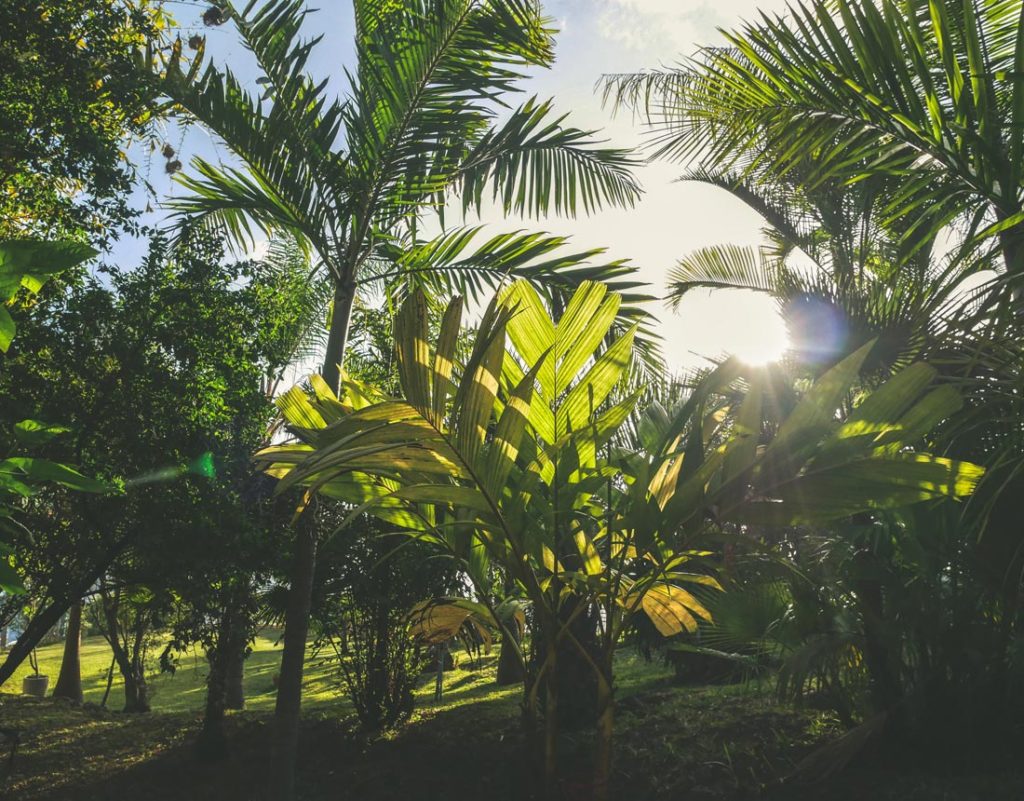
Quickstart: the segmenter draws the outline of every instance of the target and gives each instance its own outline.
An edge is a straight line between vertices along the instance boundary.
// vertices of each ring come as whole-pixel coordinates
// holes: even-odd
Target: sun
[[[750,292],[694,293],[684,299],[677,309],[662,318],[665,357],[669,363],[684,368],[701,367],[726,355],[734,355],[748,365],[761,366],[781,359],[790,347],[787,330],[774,299]]]
[[[733,346],[733,354],[744,363],[753,366],[763,366],[781,360],[790,347],[789,338],[783,321],[776,315],[765,315],[756,326],[750,326],[744,332],[745,336]]]

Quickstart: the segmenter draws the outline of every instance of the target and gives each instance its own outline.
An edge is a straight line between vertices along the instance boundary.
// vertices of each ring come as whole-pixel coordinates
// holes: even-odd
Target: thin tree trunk
[[[36,614],[12,646],[5,661],[0,667],[0,687],[4,684],[31,653],[33,649],[58,621],[67,610],[70,604],[55,601]]]
[[[72,605],[69,614],[61,667],[52,695],[59,698],[65,698],[79,704],[83,702],[83,694],[81,677],[80,656],[82,621],[82,603],[80,600]]]
[[[127,713],[141,713],[150,711],[144,667],[140,660],[140,649],[145,630],[144,621],[138,621],[134,634],[135,646],[133,652],[129,652],[129,644],[121,642],[121,628],[118,616],[120,601],[119,590],[112,599],[101,587],[100,596],[106,630],[104,636],[110,646],[115,660],[124,680],[125,702],[123,711]]]
[[[113,656],[107,672],[105,691],[100,703],[100,707],[105,708],[112,688],[114,671],[116,664],[116,660]]]
[[[243,710],[245,706],[244,679],[244,671],[246,656],[246,641],[244,634],[236,631],[232,637],[230,651],[227,655],[227,667],[225,704],[227,709],[236,710]]]
[[[291,801],[294,793],[294,774],[297,755],[301,705],[302,681],[317,549],[315,513],[308,508],[301,517],[297,527],[297,548],[285,620],[284,644],[275,709],[274,738],[271,759],[271,777],[268,790],[273,801]]]
[[[341,366],[348,337],[352,306],[355,298],[356,287],[354,279],[337,281],[335,290],[332,315],[322,372],[325,381],[337,394],[340,389]]]

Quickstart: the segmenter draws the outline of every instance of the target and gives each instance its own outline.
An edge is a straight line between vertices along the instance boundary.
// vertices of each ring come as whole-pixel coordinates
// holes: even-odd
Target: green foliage
[[[57,242],[27,239],[0,241],[0,296],[4,304],[0,307],[0,351],[4,352],[8,350],[16,332],[16,326],[7,309],[22,301],[27,300],[40,291],[47,280],[98,254],[94,249],[71,242]]]
[[[445,0],[441,2],[361,0],[355,4],[357,65],[344,100],[331,96],[329,81],[316,81],[306,71],[307,60],[320,38],[303,39],[300,28],[308,11],[296,0],[277,0],[262,5],[222,6],[259,65],[262,97],[252,96],[229,68],[202,67],[203,51],[187,64],[179,41],[160,85],[174,102],[217,134],[245,164],[244,170],[227,169],[196,158],[193,174],[181,179],[190,192],[172,203],[184,227],[199,225],[222,233],[235,242],[251,240],[255,229],[289,234],[315,255],[337,290],[324,372],[329,385],[336,389],[354,292],[368,283],[399,296],[414,286],[457,287],[476,293],[482,286],[495,287],[511,275],[531,278],[548,293],[596,276],[627,289],[635,286],[621,262],[585,267],[597,251],[552,255],[563,239],[516,233],[490,239],[470,250],[476,229],[453,230],[430,242],[419,239],[418,228],[425,214],[442,215],[448,202],[460,196],[466,210],[480,206],[489,187],[505,213],[587,213],[605,204],[634,204],[640,190],[629,170],[635,162],[626,151],[604,147],[589,132],[565,126],[547,104],[530,100],[503,119],[498,115],[507,95],[517,91],[529,68],[548,66],[553,59],[552,36],[533,0]]]
[[[697,630],[697,619],[712,616],[684,585],[719,586],[700,560],[709,554],[696,550],[712,528],[727,523],[786,525],[834,520],[858,512],[970,494],[983,471],[975,466],[907,450],[951,411],[927,391],[935,370],[924,365],[912,367],[840,418],[837,414],[855,385],[870,343],[824,373],[762,443],[770,382],[764,371],[747,372],[744,398],[731,418],[714,414],[713,396],[728,392],[743,371],[730,361],[703,381],[688,400],[670,412],[655,405],[641,423],[642,449],[611,456],[611,439],[628,415],[637,396],[611,397],[628,366],[632,332],[606,343],[620,301],[600,284],[583,284],[555,322],[529,284],[518,282],[487,308],[471,356],[457,370],[453,351],[462,305],[457,299],[450,306],[431,354],[425,300],[415,295],[406,303],[395,328],[404,401],[367,402],[345,395],[339,400],[318,388],[315,399],[295,390],[279,404],[302,444],[271,447],[258,456],[284,488],[297,485],[357,504],[356,515],[366,511],[411,530],[416,539],[437,545],[459,559],[484,599],[488,563],[514,581],[531,603],[536,636],[546,644],[544,660],[527,681],[527,701],[535,704],[541,676],[556,665],[560,642],[572,642],[590,661],[609,700],[611,655],[632,615],[643,610],[664,635]],[[594,605],[601,606],[603,655],[599,664],[575,638],[570,622]]]
[[[84,497],[53,487],[30,498],[24,512],[34,537],[21,530],[14,541],[19,566],[35,600],[58,597],[76,582],[105,573],[120,554],[134,545],[137,556],[119,563],[120,578],[159,589],[169,586],[197,597],[237,568],[251,568],[256,534],[247,509],[258,518],[260,490],[250,479],[249,456],[263,441],[274,410],[266,391],[279,377],[298,341],[305,303],[282,292],[297,285],[309,268],[273,262],[224,264],[219,244],[198,240],[172,258],[157,240],[147,260],[136,270],[105,267],[96,278],[74,273],[67,281],[49,285],[21,315],[20,330],[6,358],[1,380],[0,420],[49,420],[68,431],[51,437],[45,428],[25,423],[14,434],[33,439],[40,456],[76,463],[84,475],[96,475],[127,490],[122,496]],[[49,478],[83,487],[84,478],[50,471]],[[21,462],[20,467],[40,471],[38,462]]]
[[[704,50],[688,68],[624,77],[609,86],[623,100],[648,104],[660,126],[658,153],[686,160],[698,158],[708,169],[784,181],[797,174],[804,186],[814,188],[830,181],[851,182],[880,178],[889,188],[877,198],[879,218],[901,224],[899,243],[910,248],[929,244],[938,230],[957,218],[964,221],[968,239],[1008,233],[1000,244],[1009,272],[1020,271],[1019,228],[1024,187],[1020,165],[1023,144],[1024,88],[1017,78],[1024,63],[1024,8],[1018,0],[978,3],[948,0],[908,3],[860,0],[835,7],[825,0],[797,7],[789,17],[764,16],[727,35],[729,47]]]
[[[136,173],[124,154],[130,143],[151,133],[156,109],[156,86],[145,67],[160,48],[169,23],[159,2],[127,0],[11,0],[0,11],[0,170],[5,191],[0,199],[0,237],[41,236],[107,243],[129,224],[134,214],[127,201]]]
[[[12,541],[32,535],[19,520],[26,500],[41,489],[48,482],[78,491],[100,493],[110,489],[106,484],[86,476],[66,465],[44,459],[16,455],[9,452],[0,463],[0,547],[4,556],[0,561],[0,588],[10,596],[21,594],[25,589],[22,580],[11,563]],[[47,280],[97,254],[93,249],[75,243],[34,240],[0,240],[0,297],[5,305],[0,305],[0,351],[7,354],[16,332],[15,324],[8,311],[7,307],[31,302],[35,294],[41,291]],[[26,418],[13,426],[11,448],[32,448],[40,446],[67,432],[67,428]]]

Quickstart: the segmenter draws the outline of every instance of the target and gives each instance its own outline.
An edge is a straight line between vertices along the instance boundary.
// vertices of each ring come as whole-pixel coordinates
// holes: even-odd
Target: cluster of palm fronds
[[[871,340],[877,342],[861,379],[866,387],[909,361],[928,360],[965,393],[966,403],[932,438],[933,446],[990,467],[977,496],[964,506],[943,505],[776,536],[745,530],[739,542],[776,556],[791,567],[783,581],[753,573],[733,585],[732,599],[708,600],[716,620],[702,631],[701,647],[765,655],[778,663],[780,692],[794,698],[813,690],[850,722],[885,712],[890,724],[911,722],[918,737],[986,731],[986,745],[1007,731],[1024,679],[1019,653],[1024,548],[1015,523],[1024,465],[1021,419],[1020,279],[1024,266],[1024,10],[1021,0],[816,1],[790,8],[784,16],[763,15],[677,68],[606,78],[605,99],[640,113],[651,127],[651,155],[690,165],[683,178],[718,186],[756,210],[766,222],[766,244],[759,249],[721,245],[686,255],[671,273],[667,298],[674,303],[695,290],[744,289],[774,296],[791,333],[791,368],[816,373],[838,355]],[[774,610],[767,623],[752,605]]]

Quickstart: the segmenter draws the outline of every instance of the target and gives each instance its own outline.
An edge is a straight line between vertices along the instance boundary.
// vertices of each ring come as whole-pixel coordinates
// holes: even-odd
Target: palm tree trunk
[[[300,519],[297,529],[297,547],[285,619],[284,644],[275,709],[274,736],[271,764],[270,798],[274,801],[291,801],[294,793],[294,776],[298,747],[303,669],[314,578],[317,544],[315,515],[308,508]]]
[[[544,756],[544,793],[546,801],[555,801],[558,797],[558,737],[560,728],[559,723],[559,683],[556,678],[558,669],[558,641],[550,637],[546,645],[550,650],[548,678],[546,682]]]
[[[1015,273],[1024,272],[1024,224],[1018,224],[999,233],[1000,246],[1006,267],[1008,272]]]
[[[330,326],[322,371],[324,380],[337,393],[340,387],[341,366],[348,337],[352,306],[355,298],[356,286],[354,278],[347,278],[338,281],[336,285]]]
[[[61,667],[55,687],[52,693],[53,697],[64,698],[80,704],[83,700],[83,694],[81,676],[80,655],[82,620],[82,603],[79,601],[72,605],[69,614]]]
[[[297,533],[297,550],[292,575],[285,621],[284,645],[275,710],[275,730],[271,766],[270,794],[275,801],[291,801],[294,793],[294,773],[298,747],[298,738],[301,709],[301,687],[316,557],[316,529],[314,517],[307,511],[301,518]],[[340,391],[341,369],[356,287],[354,276],[347,276],[336,282],[332,316],[322,372],[324,380],[336,393]]]
[[[517,632],[514,622],[511,626],[504,628],[498,661],[496,677],[496,685],[505,686],[522,682],[525,675],[524,668],[517,645]]]
[[[1024,224],[1019,224],[999,233],[999,241],[1007,273],[1015,280],[1011,286],[1011,296],[1016,307],[1024,297],[1024,245]],[[1024,313],[1024,309],[1014,309],[1019,313]]]

